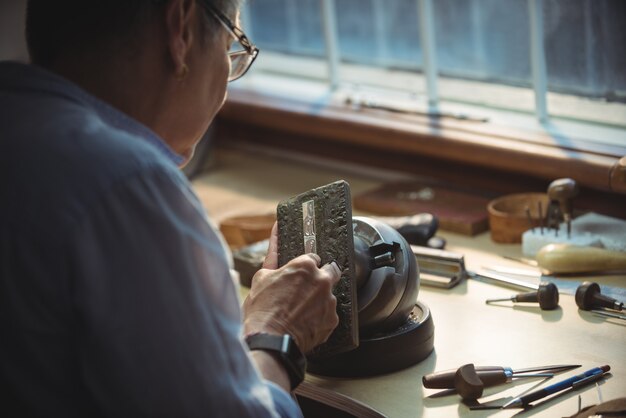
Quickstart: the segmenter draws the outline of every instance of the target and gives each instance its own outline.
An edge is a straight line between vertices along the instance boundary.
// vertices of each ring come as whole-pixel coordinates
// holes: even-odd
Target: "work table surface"
[[[521,290],[469,279],[449,290],[420,286],[418,300],[430,308],[435,326],[435,350],[423,361],[402,371],[368,378],[342,379],[308,375],[307,381],[321,387],[333,390],[356,399],[391,417],[504,417],[519,416],[558,417],[569,416],[578,411],[579,395],[583,407],[600,403],[599,396],[605,401],[626,396],[626,322],[615,319],[606,319],[578,309],[572,295],[560,294],[560,308],[552,311],[541,311],[537,305],[503,303],[496,305],[485,305],[486,298],[510,297]],[[220,150],[211,169],[193,180],[194,187],[213,220],[218,223],[225,217],[273,212],[280,200],[339,179],[349,181],[353,195],[384,183],[381,177],[348,170],[242,151]],[[549,380],[527,379],[487,389],[481,402],[516,396],[527,390],[537,389],[592,368],[607,364],[611,366],[611,376],[597,386],[592,384],[543,403],[529,410],[499,410],[470,411],[457,394],[439,397],[434,396],[439,390],[424,389],[421,376],[436,371],[456,368],[467,363],[518,368],[556,364],[581,364],[580,368],[560,374]],[[472,238],[439,230],[438,235],[445,237],[448,243],[446,249],[464,254],[467,269],[476,270],[486,265],[525,267],[519,263],[503,257],[521,257],[521,246],[494,244],[486,232]],[[572,277],[568,279],[577,282],[591,279],[603,285],[626,287],[625,275]]]

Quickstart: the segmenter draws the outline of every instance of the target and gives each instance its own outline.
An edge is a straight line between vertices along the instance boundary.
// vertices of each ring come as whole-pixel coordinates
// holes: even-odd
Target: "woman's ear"
[[[173,65],[175,75],[179,77],[184,76],[188,68],[186,63],[187,57],[193,42],[194,24],[196,17],[197,9],[195,0],[169,0],[166,6],[165,15],[166,33],[169,50]]]

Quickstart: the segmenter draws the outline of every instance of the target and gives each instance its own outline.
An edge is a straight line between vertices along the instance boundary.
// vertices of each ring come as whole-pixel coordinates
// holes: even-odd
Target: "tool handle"
[[[559,296],[558,289],[554,283],[546,282],[542,282],[536,292],[529,292],[516,295],[512,300],[516,302],[539,302],[541,309],[548,310],[554,309],[558,306]]]
[[[416,214],[416,215],[392,217],[377,216],[372,216],[371,218],[384,222],[396,230],[406,239],[409,244],[421,246],[427,246],[428,241],[436,232],[438,228],[439,222],[437,217],[429,213]]]
[[[480,379],[483,383],[484,387],[489,387],[505,383],[509,380],[504,370],[501,367],[500,370],[477,370],[477,373]]]
[[[539,267],[554,273],[577,273],[601,271],[621,270],[626,269],[626,252],[618,251],[614,251],[592,247],[584,247],[567,244],[549,244],[541,249],[538,253],[536,257]]]
[[[538,292],[534,291],[533,292],[529,292],[517,294],[513,299],[514,302],[538,302]]]
[[[432,389],[450,389],[455,388],[455,376],[457,369],[453,369],[431,373],[423,376],[422,381],[424,387]],[[501,374],[501,383],[506,381],[506,375],[503,367],[495,366],[480,366],[475,368],[476,372],[485,385],[486,386],[490,386],[483,379],[483,375],[489,375],[488,379],[490,380],[494,379],[493,374]],[[496,382],[491,384],[497,384]]]

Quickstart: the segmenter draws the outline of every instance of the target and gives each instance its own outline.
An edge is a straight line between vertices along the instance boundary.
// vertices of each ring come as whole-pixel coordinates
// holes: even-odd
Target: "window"
[[[362,90],[370,86],[390,88],[405,93],[416,103],[425,103],[427,98],[435,105],[454,110],[458,104],[480,105],[485,109],[503,109],[534,114],[544,122],[550,117],[590,122],[620,129],[626,126],[626,28],[626,1],[616,0],[251,0],[244,11],[244,25],[263,52],[255,71],[287,73],[318,80],[333,79]],[[615,142],[625,141],[624,136],[617,133]],[[478,117],[490,111],[476,110]]]

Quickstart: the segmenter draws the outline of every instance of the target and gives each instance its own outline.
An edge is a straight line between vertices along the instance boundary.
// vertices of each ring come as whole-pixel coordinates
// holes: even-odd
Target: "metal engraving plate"
[[[332,291],[337,299],[337,313],[339,317],[339,324],[327,342],[317,347],[306,356],[310,359],[324,358],[353,349],[358,346],[358,311],[356,303],[356,284],[354,258],[354,246],[350,189],[346,181],[340,181],[305,192],[280,202],[277,208],[278,234],[278,263],[281,267],[294,258],[306,253],[315,253],[320,257],[322,265],[335,261],[342,272],[341,279]]]

